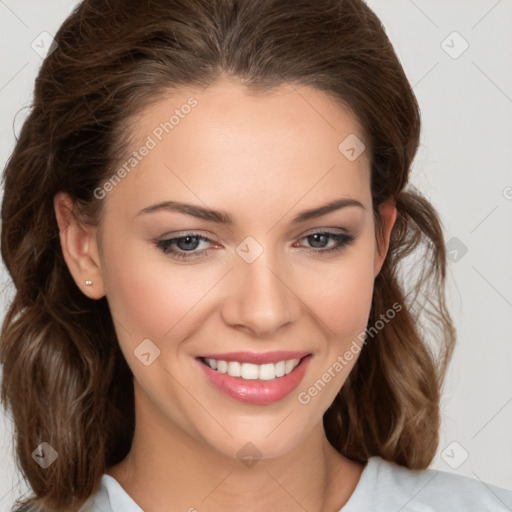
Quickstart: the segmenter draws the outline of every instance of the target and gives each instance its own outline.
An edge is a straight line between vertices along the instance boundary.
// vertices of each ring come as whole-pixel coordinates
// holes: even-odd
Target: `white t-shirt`
[[[338,512],[495,512],[512,512],[512,492],[468,477],[431,469],[423,470],[411,470],[377,457],[371,457],[363,471],[355,490],[346,504]],[[101,488],[90,500],[89,505],[81,509],[84,512],[90,510],[97,512],[143,512],[115,479],[105,473],[101,481]]]

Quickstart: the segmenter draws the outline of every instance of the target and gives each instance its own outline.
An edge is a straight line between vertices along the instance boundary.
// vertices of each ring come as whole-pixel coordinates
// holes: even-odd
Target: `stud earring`
[[[86,280],[85,283],[86,286],[88,286],[92,285],[92,281],[90,280]]]

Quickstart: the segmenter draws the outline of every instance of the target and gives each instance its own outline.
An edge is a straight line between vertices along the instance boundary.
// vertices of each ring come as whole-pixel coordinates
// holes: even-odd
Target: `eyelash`
[[[154,241],[157,248],[165,254],[177,259],[186,260],[199,257],[204,254],[206,256],[208,252],[208,248],[198,252],[188,251],[178,251],[172,248],[172,245],[181,240],[191,237],[193,237],[205,242],[211,241],[206,237],[196,233],[191,232],[179,237],[168,239]],[[336,242],[335,246],[328,249],[320,249],[316,250],[312,248],[307,249],[307,252],[315,253],[317,255],[322,255],[329,254],[340,251],[351,244],[355,238],[353,235],[323,231],[318,231],[307,235],[300,240],[306,239],[315,235],[326,235],[330,237],[330,239]]]

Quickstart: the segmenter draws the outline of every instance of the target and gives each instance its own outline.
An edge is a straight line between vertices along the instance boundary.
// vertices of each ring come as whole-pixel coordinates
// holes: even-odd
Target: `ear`
[[[377,247],[374,260],[374,275],[376,278],[381,269],[387,254],[389,246],[390,235],[396,219],[397,215],[396,202],[392,199],[388,199],[380,205],[379,210],[383,223],[382,235],[379,234],[380,238],[379,240],[380,244],[380,253]]]
[[[69,194],[59,191],[54,197],[54,208],[59,229],[60,241],[64,259],[77,285],[87,297],[94,299],[101,299],[105,294],[96,236],[97,227],[85,225],[78,220],[73,211],[73,201]],[[86,285],[86,281],[91,281],[92,285]]]

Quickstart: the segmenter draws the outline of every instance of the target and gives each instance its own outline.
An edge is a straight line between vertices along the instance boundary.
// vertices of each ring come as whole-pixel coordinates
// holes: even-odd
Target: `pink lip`
[[[264,405],[279,401],[291,393],[299,384],[303,378],[311,357],[309,355],[306,357],[302,357],[300,362],[296,368],[288,374],[282,377],[278,377],[272,380],[246,380],[239,377],[232,377],[226,373],[224,374],[212,369],[199,358],[196,359],[211,384],[227,395],[241,402],[259,405]],[[275,361],[293,359],[296,357],[289,357],[289,354],[297,354],[299,353],[286,352],[286,357],[279,359],[272,359]],[[213,359],[229,360],[224,358],[227,354],[217,354]],[[238,353],[234,361],[249,362],[244,358],[237,358],[243,353]],[[284,354],[277,352],[273,352],[272,357],[276,354]],[[269,354],[266,355],[268,361]]]
[[[253,352],[233,352],[201,355],[200,357],[218,360],[223,360],[228,362],[235,361],[243,363],[245,362],[259,365],[264,364],[295,359],[301,359],[309,354],[309,352],[303,351],[274,351],[272,352],[259,353]]]

